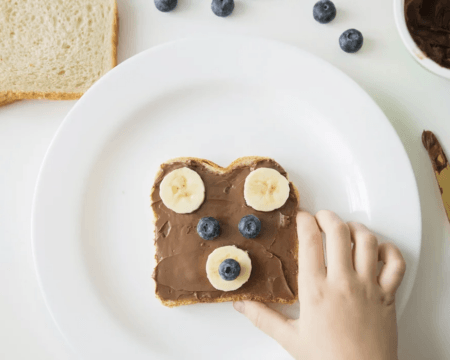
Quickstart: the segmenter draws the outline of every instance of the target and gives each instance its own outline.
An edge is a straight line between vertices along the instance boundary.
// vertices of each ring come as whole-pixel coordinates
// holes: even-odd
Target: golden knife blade
[[[435,174],[440,190],[442,199],[447,216],[450,222],[450,166],[448,162],[447,158],[439,142],[434,134],[430,131],[423,131],[422,138],[422,142],[429,155]]]

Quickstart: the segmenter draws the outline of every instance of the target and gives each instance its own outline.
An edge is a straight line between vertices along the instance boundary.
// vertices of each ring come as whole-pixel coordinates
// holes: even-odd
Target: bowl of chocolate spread
[[[416,60],[427,69],[443,77],[450,79],[450,0],[394,0],[394,13],[397,27],[401,37],[406,47]]]

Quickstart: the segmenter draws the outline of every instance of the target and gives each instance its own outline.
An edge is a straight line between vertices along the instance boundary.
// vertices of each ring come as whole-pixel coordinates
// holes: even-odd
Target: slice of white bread
[[[116,0],[0,0],[0,104],[5,104],[20,99],[77,99],[97,80],[116,65],[117,61],[118,14]]]
[[[286,292],[273,295],[268,292],[252,292],[252,287],[243,286],[239,291],[223,292],[219,297],[201,296],[201,291],[190,294],[184,294],[175,300],[166,298],[156,280],[156,270],[163,257],[164,251],[160,252],[160,244],[170,244],[165,248],[176,253],[179,259],[185,256],[192,258],[204,267],[206,260],[195,257],[198,253],[181,251],[175,246],[182,231],[182,227],[191,225],[192,218],[201,218],[205,211],[211,216],[215,216],[208,207],[201,207],[191,214],[177,215],[177,224],[174,231],[169,232],[162,237],[161,232],[161,221],[165,221],[163,216],[164,206],[159,206],[162,202],[159,193],[160,185],[167,171],[167,167],[175,165],[181,167],[192,167],[196,170],[220,176],[247,169],[257,168],[259,163],[266,162],[270,163],[270,167],[280,170],[287,179],[287,174],[281,166],[274,160],[266,157],[249,156],[239,158],[231,163],[228,167],[224,168],[208,160],[190,157],[183,157],[170,160],[162,164],[156,176],[150,195],[154,217],[155,230],[154,234],[155,246],[155,258],[156,262],[154,270],[155,294],[162,304],[169,307],[199,303],[214,303],[230,301],[249,300],[287,304],[293,304],[298,298],[297,271],[292,271],[292,267],[298,268],[298,242],[296,216],[300,199],[299,191],[291,181],[290,183],[291,195],[286,203],[290,204],[291,213],[287,214],[287,208],[281,208],[274,212],[259,213],[260,220],[267,215],[266,229],[272,227],[284,232],[284,235],[290,234],[290,236],[282,237],[270,237],[271,241],[267,251],[273,251],[273,246],[281,246],[283,250],[277,254],[273,253],[269,258],[281,259],[285,262],[281,266],[289,280],[293,296],[287,296]],[[206,190],[205,204],[211,201],[225,199],[229,191],[220,191],[209,197],[207,187],[213,185],[205,182]],[[200,245],[197,249],[207,252],[218,246],[229,245],[235,245],[236,239],[229,236],[225,243],[213,244],[204,247]],[[281,209],[289,220],[286,222],[292,226],[282,231],[276,224],[280,217],[273,214],[280,214]],[[242,201],[245,201],[243,195],[243,183],[229,183],[225,181],[215,183],[228,185],[236,191],[240,188],[242,189]],[[259,277],[255,274],[248,284],[270,281],[265,276]],[[238,215],[240,210],[246,212],[249,206],[236,203],[233,213]],[[247,241],[251,243],[256,239],[247,240],[241,243],[243,247]],[[278,285],[273,288],[278,292],[282,288]],[[229,213],[225,216],[229,220],[233,215]],[[197,271],[192,271],[188,277],[193,275]],[[252,258],[254,254],[250,250],[249,254]],[[227,229],[229,235],[234,232]],[[170,293],[174,290],[167,287]],[[260,274],[269,274],[264,271]]]

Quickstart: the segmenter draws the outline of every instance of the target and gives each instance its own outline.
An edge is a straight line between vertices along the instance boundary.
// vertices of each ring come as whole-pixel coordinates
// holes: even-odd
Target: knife
[[[429,155],[435,174],[440,190],[443,203],[446,211],[447,217],[450,222],[450,166],[448,162],[447,158],[439,142],[434,134],[430,131],[423,131],[422,136],[422,142]]]

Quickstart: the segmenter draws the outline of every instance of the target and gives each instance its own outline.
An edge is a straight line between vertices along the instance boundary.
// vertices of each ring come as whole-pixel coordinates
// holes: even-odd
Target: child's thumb
[[[235,309],[246,316],[255,326],[274,339],[288,351],[292,354],[295,350],[294,349],[298,341],[298,335],[295,327],[293,326],[292,321],[281,314],[262,303],[251,301],[238,301],[233,303]]]

